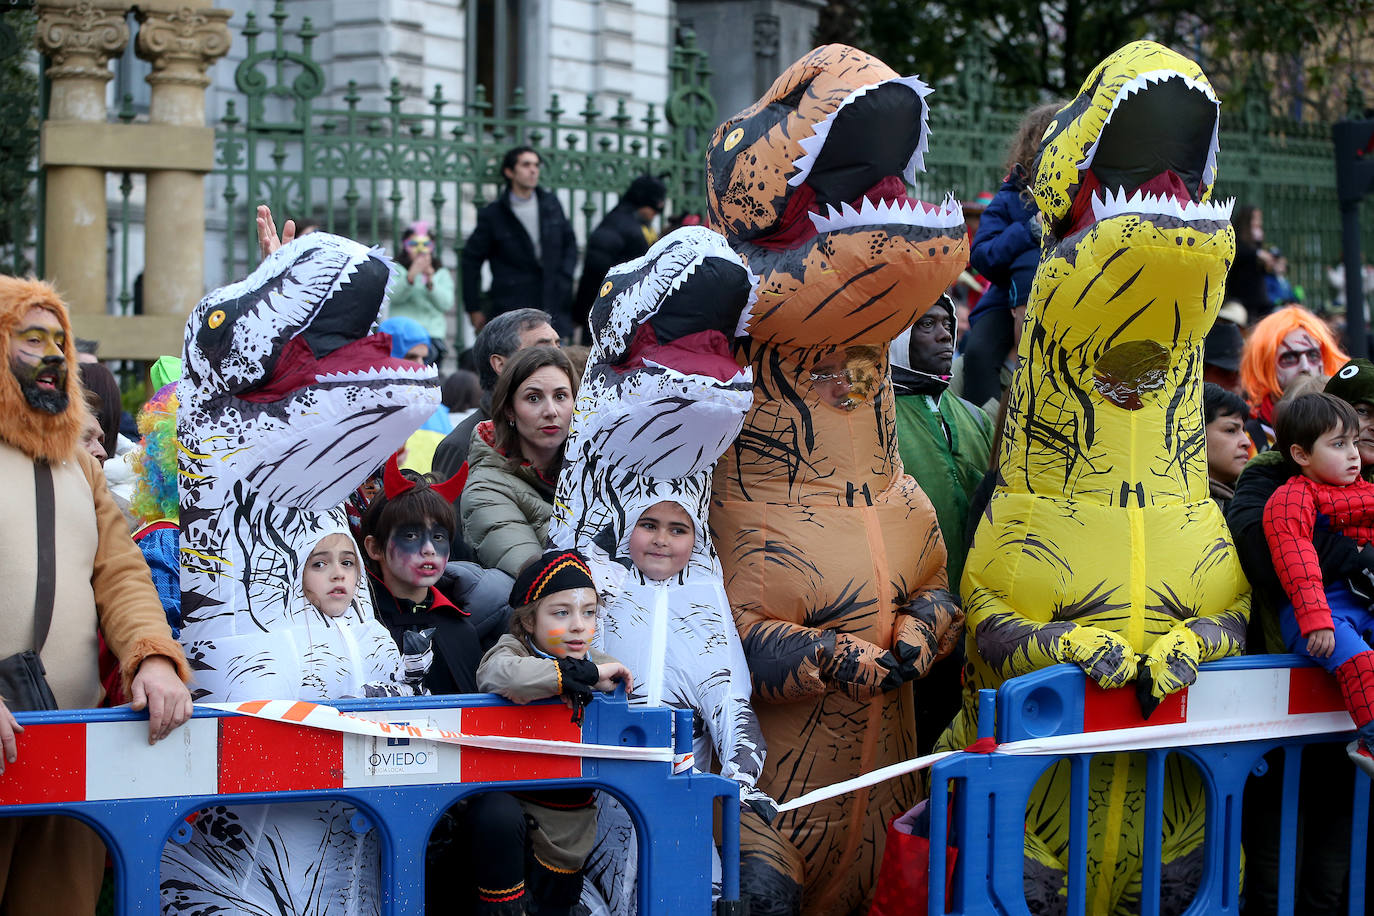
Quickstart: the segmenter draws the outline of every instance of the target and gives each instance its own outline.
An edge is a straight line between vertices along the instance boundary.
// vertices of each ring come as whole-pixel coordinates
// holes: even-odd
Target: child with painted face
[[[458,524],[453,507],[466,479],[466,465],[454,477],[442,483],[398,468],[394,454],[385,465],[382,490],[366,508],[360,526],[377,617],[387,627],[404,658],[407,679],[429,694],[477,693],[475,674],[481,656],[478,639],[467,612],[457,607],[435,587],[445,568]]]
[[[518,704],[560,695],[574,711],[574,722],[580,723],[582,710],[591,700],[593,689],[609,693],[621,681],[629,692],[633,685],[632,674],[623,664],[591,647],[598,623],[599,599],[586,559],[576,550],[553,550],[526,565],[514,583],[510,600],[512,611],[510,630],[483,658],[477,674],[480,690],[499,694]]]
[[[594,690],[611,691],[619,681],[631,688],[632,676],[623,664],[590,647],[596,630],[599,599],[585,558],[575,550],[553,550],[528,563],[516,578],[509,603],[514,608],[509,631],[484,657],[477,673],[480,688],[519,703],[559,696],[573,709],[573,721],[579,723]],[[466,851],[475,878],[478,914],[538,912],[542,916],[567,916],[580,898],[585,862],[594,845],[597,831],[597,809],[592,787],[519,793],[517,810],[504,792],[479,796],[485,804],[469,813],[469,835],[483,837]]]

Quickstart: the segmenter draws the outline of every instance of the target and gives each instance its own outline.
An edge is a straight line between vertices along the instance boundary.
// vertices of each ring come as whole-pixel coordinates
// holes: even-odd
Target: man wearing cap
[[[1205,337],[1204,343],[1203,380],[1215,384],[1232,393],[1244,397],[1239,371],[1245,341],[1237,324],[1219,318]]]
[[[1321,811],[1321,817],[1307,817],[1299,842],[1304,853],[1294,913],[1338,912],[1349,858],[1352,767],[1340,745],[1314,746],[1304,753],[1300,782],[1302,803],[1308,811]],[[1288,600],[1275,574],[1261,519],[1270,496],[1294,473],[1272,449],[1253,458],[1240,476],[1226,517],[1245,573],[1253,588],[1247,649],[1253,654],[1286,652],[1278,623],[1278,608]],[[1268,774],[1252,779],[1246,791],[1243,842],[1247,856],[1245,898],[1260,912],[1277,912],[1279,855],[1278,819],[1274,814],[1282,802],[1282,753],[1267,755]],[[1311,539],[1326,583],[1345,581],[1352,592],[1374,603],[1374,545],[1361,549],[1353,539],[1318,525]],[[1365,479],[1374,479],[1374,363],[1359,357],[1336,369],[1324,390],[1351,404],[1359,417],[1358,449]]]
[[[637,177],[588,238],[583,270],[573,308],[573,322],[586,335],[589,312],[607,272],[613,266],[643,256],[658,236],[652,228],[652,222],[663,211],[666,198],[666,186],[657,178],[647,175]]]
[[[967,546],[967,521],[970,497],[989,466],[993,429],[985,412],[948,390],[956,333],[953,301],[942,295],[923,317],[894,341],[890,348],[898,447],[905,471],[914,477],[933,505],[947,552],[948,588],[957,595]],[[961,701],[960,670],[964,661],[958,649],[933,667],[931,673],[916,685],[918,754],[928,753],[958,711]]]

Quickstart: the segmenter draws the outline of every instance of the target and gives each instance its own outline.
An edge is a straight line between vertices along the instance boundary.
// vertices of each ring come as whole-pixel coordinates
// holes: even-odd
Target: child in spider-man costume
[[[1325,587],[1312,540],[1314,526],[1329,526],[1364,545],[1374,541],[1374,485],[1360,478],[1361,462],[1357,446],[1359,419],[1351,405],[1330,394],[1307,394],[1280,406],[1275,419],[1276,447],[1299,472],[1272,494],[1265,507],[1263,525],[1278,577],[1292,603],[1280,611],[1280,630],[1290,651],[1305,655],[1335,675],[1347,708],[1357,727],[1358,738],[1346,750],[1357,766],[1374,777],[1374,653],[1363,635],[1374,627],[1374,614],[1341,583]]]

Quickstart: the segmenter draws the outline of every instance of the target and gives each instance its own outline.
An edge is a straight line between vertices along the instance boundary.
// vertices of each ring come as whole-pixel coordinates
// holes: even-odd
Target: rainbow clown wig
[[[130,461],[136,479],[130,506],[140,526],[163,520],[177,522],[179,517],[179,501],[177,481],[176,419],[178,403],[177,385],[175,381],[159,389],[138,412],[137,425],[142,437]]]
[[[1290,306],[1276,310],[1255,325],[1244,348],[1240,369],[1241,382],[1246,395],[1254,409],[1259,410],[1267,399],[1271,405],[1279,399],[1283,392],[1277,378],[1277,365],[1279,350],[1285,337],[1296,330],[1306,331],[1320,346],[1323,359],[1323,375],[1332,376],[1348,359],[1326,324],[1318,316],[1299,306]]]

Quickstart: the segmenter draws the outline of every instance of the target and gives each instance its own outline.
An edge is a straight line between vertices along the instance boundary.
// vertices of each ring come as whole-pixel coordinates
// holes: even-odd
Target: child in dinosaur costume
[[[584,552],[602,597],[604,623],[597,632],[594,646],[621,660],[635,675],[630,701],[692,710],[700,727],[694,738],[694,766],[707,772],[717,760],[721,774],[738,781],[744,817],[772,819],[775,803],[755,787],[764,765],[765,745],[751,703],[748,669],[707,526],[713,467],[737,435],[752,399],[752,374],[736,364],[729,345],[753,291],[752,276],[719,233],[700,227],[685,227],[659,240],[644,256],[610,269],[589,315],[595,343],[580,389],[567,443],[550,536],[555,545]],[[685,513],[693,530],[686,568],[666,576],[651,576],[636,566],[630,541],[647,510],[667,501]],[[616,834],[618,824],[627,823],[613,802],[603,799],[602,833],[610,839],[598,844],[588,871],[616,913],[629,911],[628,888],[636,866],[632,850]]]
[[[332,698],[406,693],[398,649],[376,617],[365,587],[339,615],[325,615],[305,596],[302,576],[311,548],[329,535],[349,533],[342,500],[436,410],[438,394],[434,368],[391,358],[389,337],[372,332],[392,273],[382,252],[334,235],[314,232],[276,250],[248,278],[207,295],[188,316],[177,422],[181,531],[182,639],[194,672],[194,696],[213,701]],[[361,834],[352,826],[354,808],[339,802],[216,807],[195,818],[188,843],[168,843],[162,859],[163,913],[269,912],[292,916],[326,913],[366,916],[379,911],[376,832]]]
[[[831,45],[814,50],[785,71],[759,102],[719,126],[707,151],[709,219],[759,278],[757,299],[741,318],[735,357],[753,370],[753,401],[740,436],[716,465],[710,523],[754,685],[754,704],[770,751],[758,787],[780,801],[914,755],[912,680],[923,675],[961,634],[962,613],[946,588],[944,547],[930,502],[904,472],[896,449],[894,407],[886,355],[891,341],[928,309],[967,262],[967,245],[961,210],[952,197],[937,207],[908,199],[905,185],[923,171],[928,87],[851,47]],[[753,818],[744,821],[742,884],[754,914],[859,912],[871,895],[888,821],[916,801],[915,782],[902,778],[779,817],[771,827]]]
[[[1147,717],[1164,697],[1194,682],[1199,664],[1243,649],[1250,595],[1227,529],[1209,494],[1201,397],[1203,340],[1218,310],[1234,248],[1229,205],[1208,202],[1216,172],[1218,100],[1196,64],[1157,44],[1138,41],[1119,50],[1098,66],[1046,131],[1032,188],[1045,226],[1042,254],[1028,308],[1004,429],[997,485],[967,557],[963,591],[968,618],[966,703],[939,747],[963,748],[977,736],[977,690],[1058,662],[1075,662],[1103,688],[1134,687]],[[1095,756],[1090,769],[1087,908],[1090,913],[1131,913],[1139,910],[1145,759],[1139,753]],[[1063,913],[1069,827],[1069,764],[1061,761],[1040,780],[1032,795],[1026,823],[1026,891],[1031,913]],[[1180,912],[1200,876],[1205,794],[1195,768],[1172,755],[1166,763],[1161,911]]]

